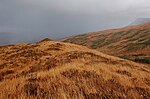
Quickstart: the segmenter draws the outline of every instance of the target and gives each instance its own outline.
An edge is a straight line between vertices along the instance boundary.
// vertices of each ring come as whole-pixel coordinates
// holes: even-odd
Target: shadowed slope
[[[123,98],[127,99],[131,98],[144,99],[148,99],[150,96],[150,67],[147,65],[139,64],[104,54],[97,51],[86,48],[87,47],[72,44],[59,42],[49,41],[45,41],[34,44],[20,44],[5,46],[0,47],[0,99],[20,98],[24,99],[31,98],[35,99],[39,98],[54,99],[76,99],[74,98],[81,99],[96,99],[101,98],[106,99]]]

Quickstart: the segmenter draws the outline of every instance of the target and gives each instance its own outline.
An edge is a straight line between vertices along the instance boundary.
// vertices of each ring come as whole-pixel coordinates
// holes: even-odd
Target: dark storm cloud
[[[110,28],[125,26],[127,25],[137,18],[142,17],[149,17],[150,15],[150,1],[148,0],[0,0],[0,33],[1,31],[4,36],[4,33],[9,34],[9,40],[14,42],[23,41],[35,41],[42,38],[49,37],[53,39],[56,39],[85,32],[91,31],[95,31]]]

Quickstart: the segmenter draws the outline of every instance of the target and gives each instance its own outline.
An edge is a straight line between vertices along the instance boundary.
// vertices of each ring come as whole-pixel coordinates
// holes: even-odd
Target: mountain
[[[0,99],[61,99],[96,99],[100,98],[105,99],[116,99],[120,98],[131,99],[148,99],[150,96],[150,67],[147,65],[136,63],[130,61],[115,57],[104,54],[100,52],[83,46],[67,43],[52,41],[47,39],[40,42],[33,44],[26,44],[26,43],[4,46],[0,46]]]
[[[107,54],[115,56],[122,57],[130,59],[143,58],[150,58],[150,23],[144,23],[146,24],[142,24],[134,26],[130,26],[122,28],[117,29],[103,30],[105,31],[92,32],[75,36],[74,36],[67,38],[63,39],[62,41],[86,46],[90,48],[92,48]],[[150,62],[150,59],[148,59],[149,60]]]
[[[142,24],[150,22],[150,18],[139,18],[137,19],[128,26],[130,26]]]

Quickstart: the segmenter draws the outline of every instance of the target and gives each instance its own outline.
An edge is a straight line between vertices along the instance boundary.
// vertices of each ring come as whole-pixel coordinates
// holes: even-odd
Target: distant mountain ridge
[[[130,24],[129,26],[137,25],[145,23],[150,22],[150,18],[139,18],[137,19]]]
[[[134,26],[130,26],[122,28],[117,29],[103,30],[105,31],[92,32],[80,35],[70,37],[63,40],[62,41],[87,46],[87,47],[97,49],[97,50],[110,55],[119,56],[124,56],[132,58],[146,57],[150,57],[150,23],[144,23],[146,24],[142,24]]]

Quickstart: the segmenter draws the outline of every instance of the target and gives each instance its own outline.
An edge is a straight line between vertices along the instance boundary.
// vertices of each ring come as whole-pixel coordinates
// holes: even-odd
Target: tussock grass
[[[19,53],[15,51],[19,49],[13,48],[19,45],[11,46],[8,50],[7,46],[0,49],[7,51],[0,55],[0,64],[3,64],[3,68],[0,69],[0,99],[60,99],[115,99],[119,98],[132,99],[148,99],[150,96],[150,71],[147,65],[135,63],[133,62],[104,54],[99,52],[85,47],[72,44],[59,42],[50,41],[38,42],[38,46],[28,45],[20,45]],[[24,52],[24,47],[26,46],[31,47],[22,55],[20,55],[20,52]],[[24,59],[25,57],[26,62],[17,61]],[[9,61],[13,62],[11,67]],[[10,56],[15,54],[15,57],[10,57]],[[19,66],[14,66],[16,62]],[[34,53],[30,52],[31,48]],[[33,57],[37,57],[36,59]]]

